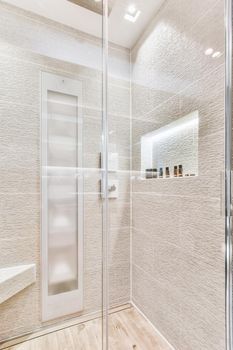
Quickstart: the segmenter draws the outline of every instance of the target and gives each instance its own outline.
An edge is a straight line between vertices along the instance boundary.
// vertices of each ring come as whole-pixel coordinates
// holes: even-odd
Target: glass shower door
[[[225,259],[227,253],[225,243],[224,179],[225,169],[225,120],[231,98],[225,104],[226,90],[226,57],[231,60],[228,49],[230,40],[226,44],[225,19],[232,14],[224,0],[198,1],[194,0],[129,2],[115,1],[109,17],[109,87],[108,91],[109,109],[109,176],[109,316],[110,348],[120,348],[199,350],[229,350],[226,335],[226,314],[232,311],[225,309],[226,291],[230,300],[230,281],[225,289]],[[115,74],[112,56],[116,50],[122,65]],[[117,313],[113,313],[115,305],[122,309]],[[229,326],[228,337],[232,330]],[[228,132],[232,129],[228,123]]]

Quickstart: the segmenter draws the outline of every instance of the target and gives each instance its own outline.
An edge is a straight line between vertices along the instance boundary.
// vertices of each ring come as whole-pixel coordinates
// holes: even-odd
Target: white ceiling
[[[127,48],[132,48],[148,24],[165,0],[115,0],[113,8],[109,17],[109,41]],[[3,0],[3,1],[53,20],[69,26],[84,32],[98,37],[102,37],[102,24],[101,15],[74,4],[66,0]],[[136,23],[132,23],[124,19],[124,15],[129,5],[135,4],[135,7],[142,12]]]

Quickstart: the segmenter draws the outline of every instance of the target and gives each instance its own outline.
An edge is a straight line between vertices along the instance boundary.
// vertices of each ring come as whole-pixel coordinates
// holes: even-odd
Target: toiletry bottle
[[[170,176],[170,171],[169,167],[166,167],[166,178],[169,178]]]
[[[154,168],[153,171],[153,176],[151,177],[156,178],[157,178],[158,174],[157,172],[157,168]]]
[[[159,170],[159,178],[163,178],[163,169],[162,166]]]
[[[183,166],[181,165],[179,165],[178,171],[178,175],[179,177],[183,177]]]
[[[178,175],[178,167],[176,166],[174,166],[174,177],[177,177]]]
[[[153,176],[153,169],[146,169],[146,179],[151,179]]]

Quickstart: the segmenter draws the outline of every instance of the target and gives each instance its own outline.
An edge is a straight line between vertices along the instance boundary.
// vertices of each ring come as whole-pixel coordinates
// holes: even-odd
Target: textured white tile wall
[[[221,177],[224,167],[224,1],[167,0],[132,52],[132,106],[133,110],[132,121],[132,143],[134,179],[132,185],[133,189],[132,198],[133,211],[132,256],[133,271],[132,286],[133,300],[157,328],[177,350],[225,350],[224,292],[224,217],[221,210],[222,200],[222,190]],[[146,180],[140,179],[140,137],[144,134],[159,128],[195,110],[199,111],[199,128],[198,151],[199,177],[180,179]],[[203,53],[209,46],[223,53],[220,58],[215,59]]]

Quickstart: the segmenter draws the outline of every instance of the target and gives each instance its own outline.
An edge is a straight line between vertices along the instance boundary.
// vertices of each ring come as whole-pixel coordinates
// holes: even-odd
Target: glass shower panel
[[[224,203],[225,137],[225,1],[174,0],[140,1],[115,1],[109,16],[109,88],[108,93],[109,145],[109,286],[109,315],[110,349],[120,345],[122,350],[130,348],[193,350],[226,350],[225,323],[225,224]],[[122,64],[115,74],[114,69],[116,62],[111,56],[116,50]],[[111,171],[112,160],[118,158],[115,171]],[[111,313],[114,305],[122,308],[119,313]],[[121,336],[114,330],[118,327],[123,330]]]
[[[29,333],[36,338],[41,328],[46,329],[44,337],[40,337],[41,345],[34,345],[42,349],[52,349],[54,338],[46,336],[47,331],[62,329],[68,319],[74,325],[71,343],[76,347],[87,348],[93,330],[95,334],[92,347],[99,350],[103,348],[104,331],[102,319],[103,307],[103,204],[101,192],[101,181],[103,173],[101,166],[103,109],[103,28],[102,1],[68,1],[58,0],[54,8],[54,0],[39,0],[33,1],[5,0],[0,2],[0,71],[1,75],[0,90],[0,106],[1,122],[0,139],[1,175],[0,264],[0,341],[6,348],[8,339],[15,338],[13,343],[22,342],[21,336]],[[84,319],[90,323],[85,337],[81,323]],[[2,287],[2,282],[6,280],[15,288]]]

